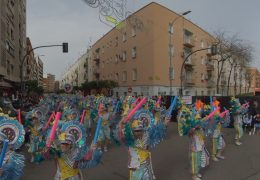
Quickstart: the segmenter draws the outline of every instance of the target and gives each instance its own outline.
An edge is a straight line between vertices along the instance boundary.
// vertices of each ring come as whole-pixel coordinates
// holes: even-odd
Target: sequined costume
[[[0,130],[1,128],[0,135],[0,141],[2,142],[6,140],[8,140],[9,141],[7,149],[1,169],[3,170],[3,172],[0,176],[0,180],[16,180],[20,179],[23,174],[23,170],[25,165],[25,160],[24,156],[20,154],[15,152],[16,149],[20,148],[24,141],[24,138],[25,132],[22,125],[16,120],[14,119],[10,119],[7,115],[6,117],[0,116]]]
[[[129,162],[128,167],[130,170],[130,180],[152,180],[154,177],[154,175],[152,167],[151,156],[151,152],[148,151],[148,135],[146,132],[141,139],[139,139],[135,140],[135,142],[133,146],[128,148],[129,156]]]

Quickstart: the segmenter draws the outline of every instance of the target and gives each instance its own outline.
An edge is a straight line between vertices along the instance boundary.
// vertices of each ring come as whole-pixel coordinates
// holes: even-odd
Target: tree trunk
[[[233,68],[233,64],[231,64],[231,66],[228,78],[227,91],[227,96],[229,96],[229,89],[230,85],[231,75]]]
[[[237,79],[236,66],[234,68],[234,94],[236,97],[237,93]]]

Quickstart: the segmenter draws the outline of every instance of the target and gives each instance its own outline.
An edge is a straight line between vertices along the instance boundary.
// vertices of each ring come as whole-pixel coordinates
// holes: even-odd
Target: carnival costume
[[[54,179],[57,180],[83,180],[82,174],[80,169],[92,168],[98,165],[100,161],[102,153],[98,150],[90,149],[86,144],[86,131],[82,124],[77,121],[71,121],[69,122],[63,122],[57,135],[58,137],[52,147],[48,152],[44,154],[44,156],[50,158],[51,155],[55,157],[56,166],[57,168],[56,173]],[[69,147],[65,152],[62,147],[64,144]]]
[[[20,148],[24,141],[24,138],[25,132],[22,125],[16,120],[7,116],[6,117],[0,116],[0,141],[2,142],[6,140],[8,140],[9,141],[7,149],[1,169],[3,170],[2,174],[0,176],[0,180],[19,180],[23,174],[23,169],[25,165],[24,159],[25,160],[24,156],[15,152],[16,149]],[[3,150],[1,147],[1,151]]]
[[[164,139],[166,131],[166,126],[164,123],[164,119],[160,119],[157,123],[152,113],[148,110],[142,108],[134,113],[133,117],[128,121],[124,121],[124,120],[130,111],[128,105],[124,104],[123,107],[125,107],[123,114],[124,115],[122,120],[119,124],[117,128],[113,133],[112,140],[125,144],[128,148],[129,159],[128,166],[130,170],[130,180],[151,180],[155,178],[153,171],[151,156],[151,151],[150,153],[149,148],[153,148]],[[126,101],[123,103],[128,103],[131,101]]]
[[[27,113],[26,118],[26,127],[30,128],[29,129],[28,132],[30,132],[30,139],[28,152],[31,154],[31,159],[30,161],[38,164],[40,162],[43,160],[42,157],[42,152],[44,151],[45,143],[43,127],[44,117],[45,117],[39,109],[35,109],[30,112]]]
[[[212,160],[214,161],[218,161],[220,159],[226,159],[224,158],[226,157],[222,156],[222,152],[223,152],[226,145],[224,139],[221,129],[222,129],[222,126],[220,122],[218,122],[214,131],[212,135],[212,152],[211,150]],[[220,108],[220,102],[218,100],[214,100],[211,105],[211,109],[212,111],[218,108]],[[216,113],[218,114],[213,117],[214,118],[218,118],[215,116],[218,116],[220,112],[220,110],[219,109]]]
[[[243,129],[242,114],[246,113],[248,106],[248,104],[247,103],[242,105],[242,107],[238,99],[232,97],[231,102],[231,111],[234,121],[234,127],[236,132],[235,137],[235,144],[239,146],[239,145],[243,144],[241,142],[241,139],[243,135]]]
[[[180,103],[180,110],[178,116],[178,128],[180,136],[187,135],[188,135],[190,140],[189,147],[189,152],[191,167],[191,171],[193,180],[198,180],[202,177],[200,173],[199,174],[200,169],[205,167],[210,164],[209,163],[209,154],[205,146],[205,133],[202,127],[206,128],[206,120],[202,119],[199,112],[198,113],[194,107],[191,111],[187,106],[183,105],[185,104]]]

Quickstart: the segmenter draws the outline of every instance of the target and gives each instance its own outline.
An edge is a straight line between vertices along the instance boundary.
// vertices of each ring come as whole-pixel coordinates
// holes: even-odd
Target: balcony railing
[[[211,88],[216,86],[215,81],[211,80],[208,80],[207,87],[210,88]]]
[[[214,65],[212,64],[208,64],[206,65],[207,71],[213,71],[214,69]]]
[[[225,80],[221,80],[221,85],[226,85],[227,83],[227,81]]]
[[[195,42],[193,38],[191,37],[185,37],[184,40],[184,46],[191,48],[195,46]]]
[[[194,66],[193,68],[194,64],[194,61],[196,61],[192,58],[189,58],[184,64],[184,66],[186,69],[193,70]]]
[[[96,63],[97,65],[100,61],[100,59],[99,55],[95,55],[93,60],[97,62]]]
[[[98,69],[94,69],[93,72],[95,74],[100,74],[100,70]]]
[[[187,79],[184,81],[184,85],[187,87],[190,87],[195,85],[195,80],[193,79]]]

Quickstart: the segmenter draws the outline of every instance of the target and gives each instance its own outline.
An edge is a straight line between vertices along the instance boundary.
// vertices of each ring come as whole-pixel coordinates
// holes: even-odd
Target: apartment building
[[[43,81],[43,86],[44,92],[55,92],[55,75],[49,74],[48,73],[46,79],[44,76]]]
[[[27,55],[23,64],[23,81],[29,81],[38,80],[38,75],[37,77],[38,71],[38,66],[37,61],[35,57],[34,51],[32,51],[33,48],[31,42],[29,38],[27,36],[26,42],[27,40],[27,46],[26,50]]]
[[[119,82],[119,87],[114,89],[115,95],[144,95],[148,96],[157,95],[179,95],[181,87],[181,68],[184,61],[186,59],[183,70],[183,95],[215,95],[215,83],[214,62],[210,60],[210,52],[207,50],[200,51],[188,57],[191,52],[200,49],[205,49],[212,45],[214,38],[207,32],[200,27],[178,14],[159,4],[152,2],[139,10],[122,22],[121,28],[117,27],[114,28],[106,34],[93,45],[91,49],[91,56],[89,64],[90,81],[95,80],[113,80]]]
[[[25,54],[26,42],[26,0],[21,0],[17,1],[13,0],[1,0],[0,3],[0,87],[3,89],[12,89],[14,85],[18,84],[20,81],[20,62]]]
[[[65,84],[71,84],[72,86],[76,86],[80,87],[84,82],[88,81],[89,77],[88,75],[89,71],[88,72],[89,65],[88,67],[89,55],[90,53],[88,49],[86,53],[85,53],[79,58],[76,61],[72,66],[70,66],[62,76],[60,82],[60,88],[62,88],[63,89]]]
[[[43,87],[43,63],[39,56],[36,57],[37,65],[37,75],[38,85],[39,87]]]
[[[260,88],[260,72],[257,68],[253,67],[251,67],[247,69],[247,72],[245,77],[246,81],[246,84],[248,89],[245,91],[248,93],[254,92],[255,90]]]

